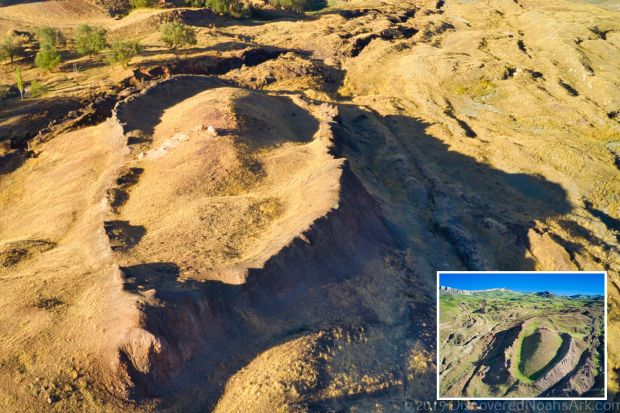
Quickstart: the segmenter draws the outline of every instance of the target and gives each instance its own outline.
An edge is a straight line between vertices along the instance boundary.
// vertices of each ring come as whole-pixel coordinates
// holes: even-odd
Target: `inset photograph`
[[[438,399],[602,399],[606,398],[606,272],[438,272],[438,335],[437,339]]]

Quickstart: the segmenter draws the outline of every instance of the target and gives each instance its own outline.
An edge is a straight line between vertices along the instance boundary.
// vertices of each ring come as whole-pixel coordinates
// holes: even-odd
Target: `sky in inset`
[[[501,288],[522,292],[536,292],[547,291],[559,295],[574,295],[578,294],[593,295],[604,295],[605,279],[604,273],[514,273],[509,274],[503,273],[470,273],[466,274],[440,273],[440,285],[465,290],[479,290]]]

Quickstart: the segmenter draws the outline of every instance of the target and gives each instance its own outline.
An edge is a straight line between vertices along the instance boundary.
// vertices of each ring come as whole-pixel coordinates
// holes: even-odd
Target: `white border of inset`
[[[436,389],[437,400],[485,401],[552,401],[556,400],[560,401],[583,400],[607,400],[608,394],[607,384],[608,372],[608,355],[607,306],[608,305],[607,288],[608,278],[607,271],[437,271],[436,274],[436,374]],[[604,274],[604,359],[604,397],[537,397],[527,398],[517,397],[513,398],[499,397],[481,397],[477,398],[457,397],[441,397],[440,392],[440,383],[439,372],[440,360],[439,331],[440,321],[439,314],[440,304],[439,300],[440,296],[440,278],[441,274],[578,274]]]

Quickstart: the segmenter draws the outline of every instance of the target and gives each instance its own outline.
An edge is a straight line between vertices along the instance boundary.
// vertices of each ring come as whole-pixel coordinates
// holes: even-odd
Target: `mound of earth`
[[[149,142],[149,150],[135,150],[128,168],[141,171],[139,177],[129,190],[128,200],[118,207],[115,219],[140,228],[143,233],[138,242],[125,244],[122,265],[147,262],[176,262],[182,277],[202,280],[216,280],[228,283],[245,283],[247,268],[260,268],[271,257],[308,229],[312,223],[338,205],[342,161],[331,156],[332,134],[330,125],[337,113],[335,108],[313,106],[296,96],[278,96],[229,87],[205,78],[180,77],[164,82],[118,108],[118,119],[131,134]],[[191,96],[179,102],[179,96]]]
[[[523,339],[522,343],[520,356],[521,364],[519,367],[522,373],[529,377],[535,376],[545,368],[554,358],[560,347],[562,340],[559,334],[546,328],[539,328],[532,334]]]
[[[342,160],[334,155],[334,131],[339,112],[335,106],[315,103],[299,95],[266,93],[233,87],[215,79],[201,76],[173,76],[116,105],[114,118],[127,139],[128,151],[114,187],[108,191],[109,210],[105,228],[125,291],[138,300],[143,316],[119,336],[119,357],[108,379],[121,388],[130,387],[144,395],[176,392],[175,401],[181,406],[195,406],[196,388],[189,386],[196,374],[207,375],[208,385],[199,396],[203,406],[215,407],[220,381],[291,331],[325,329],[335,322],[334,314],[348,314],[346,328],[364,333],[353,354],[334,367],[321,367],[334,372],[307,395],[291,403],[309,406],[320,402],[322,393],[367,395],[377,391],[392,393],[404,382],[403,373],[395,368],[412,344],[388,347],[388,337],[406,337],[407,313],[403,308],[380,303],[389,294],[398,294],[396,278],[407,266],[405,258],[394,254],[399,243],[385,223],[380,208]],[[349,357],[368,358],[359,371],[343,382],[340,375]],[[226,394],[249,390],[235,386],[232,381],[218,406],[235,403],[250,409],[267,401],[228,401]],[[387,328],[365,326],[368,318],[395,323]],[[431,365],[426,361],[418,374],[431,380]],[[386,348],[380,361],[370,362],[380,348]],[[421,362],[430,357],[416,344]],[[267,397],[270,404],[282,399],[275,393]],[[372,388],[359,387],[359,382],[374,383]],[[279,358],[279,349],[267,352]],[[287,344],[281,352],[290,352]]]

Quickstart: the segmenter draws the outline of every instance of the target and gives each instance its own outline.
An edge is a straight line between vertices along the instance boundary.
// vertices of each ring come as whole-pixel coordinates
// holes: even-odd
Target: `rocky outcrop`
[[[441,286],[439,287],[440,291],[448,293],[453,293],[460,294],[471,295],[472,293],[471,291],[458,289],[446,286]]]
[[[568,349],[563,357],[545,374],[540,379],[535,382],[536,386],[542,389],[547,389],[554,385],[574,369],[578,365],[580,357],[580,351],[577,347],[574,339],[566,333],[561,336],[564,341],[569,340]]]
[[[590,350],[586,350],[582,354],[577,365],[577,367],[550,389],[544,392],[542,396],[547,397],[578,397],[583,395],[594,386],[597,373],[594,365],[593,354]]]

